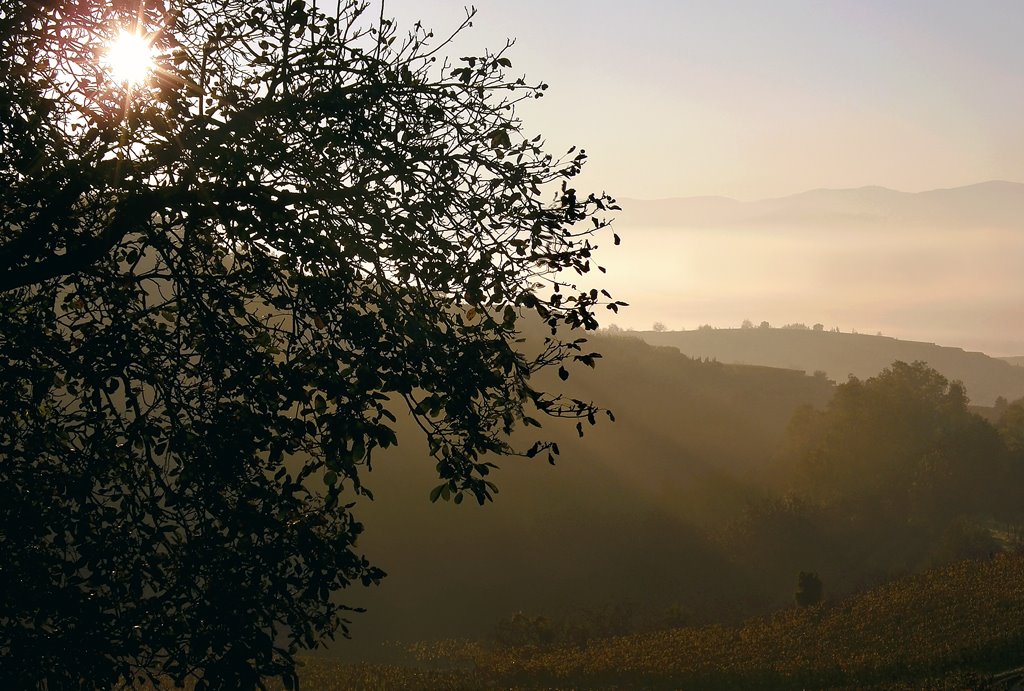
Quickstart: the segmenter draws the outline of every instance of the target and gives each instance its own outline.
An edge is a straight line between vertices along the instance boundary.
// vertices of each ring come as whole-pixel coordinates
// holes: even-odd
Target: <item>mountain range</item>
[[[817,189],[789,196],[745,202],[727,197],[691,197],[653,200],[621,199],[623,225],[694,227],[710,227],[734,225],[781,225],[815,223],[833,225],[887,225],[968,228],[1009,228],[1024,229],[1024,184],[1005,181],[989,181],[972,185],[910,193],[874,186],[851,189]]]

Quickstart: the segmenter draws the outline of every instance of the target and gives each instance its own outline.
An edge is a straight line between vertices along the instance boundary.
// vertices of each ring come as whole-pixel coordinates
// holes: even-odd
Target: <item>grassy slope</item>
[[[946,688],[983,687],[986,673],[1014,667],[1024,662],[1024,556],[1000,556],[984,562],[965,562],[900,580],[837,603],[809,609],[789,609],[733,627],[690,627],[596,641],[584,647],[551,650],[523,649],[492,651],[479,644],[425,647],[424,663],[420,669],[379,666],[344,666],[322,660],[310,660],[303,675],[305,687],[317,689],[482,688],[692,688],[696,689],[769,688]],[[475,666],[446,671],[437,666],[458,661]]]

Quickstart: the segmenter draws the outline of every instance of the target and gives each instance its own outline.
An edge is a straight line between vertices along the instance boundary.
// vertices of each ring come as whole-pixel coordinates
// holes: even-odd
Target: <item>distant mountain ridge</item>
[[[652,345],[673,346],[689,357],[710,358],[725,363],[750,364],[803,370],[807,372],[823,371],[833,380],[844,382],[851,374],[860,378],[872,377],[896,360],[926,362],[949,379],[962,381],[973,404],[992,405],[999,395],[1012,401],[1024,396],[1024,367],[1015,366],[1004,359],[990,357],[982,353],[928,343],[899,340],[891,337],[797,329],[750,328],[746,329],[700,329],[692,331],[641,331],[634,334]]]
[[[1024,184],[1005,181],[989,181],[972,185],[910,193],[874,186],[849,189],[817,189],[783,197],[745,202],[726,197],[707,196],[653,200],[620,199],[623,210],[619,221],[624,225],[648,226],[707,227],[737,225],[781,225],[804,224],[855,225],[901,225],[964,228],[1014,228],[1024,230]]]

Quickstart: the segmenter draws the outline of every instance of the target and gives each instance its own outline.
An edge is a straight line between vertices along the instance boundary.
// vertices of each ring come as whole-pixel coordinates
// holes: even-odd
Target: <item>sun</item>
[[[108,45],[105,56],[105,63],[113,79],[126,86],[133,87],[142,84],[153,70],[155,66],[153,49],[149,40],[138,33],[122,30]]]

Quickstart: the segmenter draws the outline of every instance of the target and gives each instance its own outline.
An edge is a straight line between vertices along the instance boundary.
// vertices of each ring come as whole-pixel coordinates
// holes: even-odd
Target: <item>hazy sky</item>
[[[998,179],[1024,181],[1024,40],[1024,0],[630,0],[477,0],[478,19],[458,48],[464,52],[501,45],[506,36],[518,39],[512,57],[515,69],[552,85],[546,97],[523,113],[529,127],[560,148],[580,144],[593,156],[586,181],[617,196],[647,198],[715,194],[747,199],[782,195],[819,187],[852,187],[875,184],[911,191]],[[404,23],[418,18],[438,31],[453,26],[464,11],[459,0],[387,0],[386,11]]]
[[[911,192],[997,180],[1024,181],[1024,0],[477,0],[477,20],[452,51],[460,57],[503,46],[506,36],[518,40],[510,56],[516,71],[551,84],[546,96],[520,111],[530,134],[545,134],[552,154],[576,144],[587,149],[592,159],[577,187],[635,199],[720,195],[746,200],[788,195],[816,188],[845,188],[878,185]],[[1024,286],[1008,263],[1019,262],[1024,248],[1017,233],[966,232],[939,239],[925,232],[901,233],[891,239],[829,228],[750,233],[689,229],[688,234],[630,227],[627,218],[619,217],[623,246],[600,257],[609,272],[600,281],[632,306],[610,320],[626,327],[649,328],[655,319],[673,328],[694,328],[701,323],[734,327],[743,319],[813,323],[1007,354],[1024,354]],[[438,33],[456,26],[465,13],[459,0],[386,0],[386,12],[407,25],[418,18]],[[923,265],[930,282],[919,279]]]

